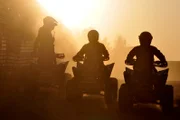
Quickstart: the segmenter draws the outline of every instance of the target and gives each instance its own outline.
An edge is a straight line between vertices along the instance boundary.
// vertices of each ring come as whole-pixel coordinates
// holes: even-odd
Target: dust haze
[[[22,61],[28,61],[28,66],[13,67],[10,69],[5,69],[1,65],[0,70],[0,119],[4,118],[8,119],[29,120],[35,119],[42,120],[88,120],[92,119],[104,120],[109,119],[117,120],[121,119],[132,120],[143,119],[152,120],[171,119],[179,117],[180,105],[180,82],[179,84],[180,77],[179,73],[180,69],[179,42],[180,34],[178,33],[180,29],[179,20],[180,22],[179,9],[180,4],[179,0],[151,0],[92,0],[96,6],[91,15],[80,27],[82,29],[72,29],[70,25],[65,25],[61,15],[64,12],[64,16],[69,11],[59,11],[58,6],[63,0],[56,0],[57,4],[53,3],[51,4],[56,4],[56,15],[52,15],[58,22],[58,24],[52,32],[52,34],[55,38],[55,53],[65,53],[65,59],[58,59],[58,63],[69,61],[66,71],[60,73],[58,68],[53,71],[45,69],[38,69],[39,65],[33,68],[33,64],[29,65],[33,60],[32,55],[34,42],[38,33],[39,28],[43,25],[43,18],[47,16],[51,16],[50,12],[36,0],[0,0],[0,52],[1,56],[0,65],[5,62],[1,59],[11,58],[13,66],[16,61],[20,61],[22,56]],[[159,106],[151,106],[146,108],[135,106],[135,113],[121,114],[118,107],[119,98],[115,100],[113,104],[106,104],[104,96],[100,95],[82,95],[83,99],[73,101],[72,103],[67,100],[67,88],[75,91],[76,85],[73,83],[71,87],[67,87],[67,81],[73,81],[72,76],[73,76],[72,67],[77,64],[71,59],[80,49],[84,44],[88,43],[87,34],[92,29],[96,29],[100,35],[99,41],[105,45],[109,52],[110,56],[110,60],[105,62],[105,64],[115,63],[112,73],[113,81],[114,79],[119,88],[112,86],[118,89],[114,91],[117,96],[120,87],[124,80],[123,73],[126,66],[124,62],[129,51],[135,46],[139,44],[138,35],[145,30],[151,31],[154,37],[153,45],[157,46],[167,58],[170,70],[167,83],[174,87],[174,102],[171,103],[175,106],[174,114],[168,116],[163,114]],[[74,4],[67,3],[67,7],[73,11]],[[69,22],[78,17],[78,13],[73,15],[73,19],[67,19]],[[76,0],[80,3],[86,0]],[[4,52],[6,57],[3,58]],[[72,1],[78,5],[76,1]],[[48,0],[54,2],[55,0]],[[80,22],[77,26],[82,24]],[[23,51],[24,48],[28,48],[27,49]],[[38,73],[40,70],[41,74]]]
[[[127,53],[131,50],[133,46],[138,45],[138,35],[144,30],[151,30],[154,37],[153,44],[154,45],[160,48],[161,50],[165,55],[168,61],[170,61],[169,65],[170,69],[169,80],[177,81],[180,77],[176,71],[180,69],[178,60],[179,60],[178,56],[174,56],[174,54],[172,54],[172,50],[177,51],[177,47],[178,43],[176,45],[171,42],[173,49],[169,49],[169,45],[171,40],[164,40],[164,42],[163,43],[163,39],[168,38],[168,39],[172,38],[174,42],[176,40],[175,36],[169,37],[170,36],[164,37],[164,33],[157,31],[163,26],[159,25],[155,30],[152,19],[149,19],[149,24],[147,24],[146,19],[143,21],[140,19],[139,23],[136,18],[139,16],[138,15],[133,17],[132,14],[132,9],[134,7],[140,7],[135,11],[141,11],[140,4],[140,0],[136,3],[132,2],[132,4],[127,4],[131,1],[127,1],[122,3],[121,6],[116,5],[114,9],[110,11],[111,10],[106,9],[106,12],[110,13],[115,11],[120,10],[121,15],[117,16],[119,18],[116,19],[115,16],[111,16],[112,17],[110,20],[106,20],[103,24],[107,24],[108,29],[105,25],[104,27],[98,25],[93,27],[86,27],[82,29],[76,31],[69,28],[63,24],[61,20],[57,18],[57,20],[59,24],[55,29],[52,34],[54,34],[55,38],[55,48],[57,53],[65,53],[66,57],[65,60],[71,61],[70,62],[68,66],[67,71],[67,72],[72,73],[71,67],[75,64],[72,60],[73,55],[85,44],[88,42],[87,38],[87,34],[90,29],[96,29],[99,31],[100,35],[100,42],[104,43],[109,51],[111,59],[106,63],[115,62],[115,65],[116,64],[114,69],[112,75],[115,76],[120,79],[123,79],[122,73],[123,73],[125,67],[124,63]],[[36,17],[36,21],[33,29],[34,39],[37,34],[38,28],[42,26],[42,20],[44,16],[49,15],[46,9],[42,7],[39,3],[36,3],[40,12],[39,13]],[[127,29],[130,28],[131,23],[132,22],[128,23],[125,22],[125,18],[129,20],[130,19],[136,23],[136,25],[140,24],[136,31],[133,27],[128,33]],[[147,11],[151,16],[152,18],[152,13],[151,13],[147,9]],[[125,12],[126,10],[127,14],[131,14],[131,15],[125,16]],[[164,31],[166,32],[171,31],[171,32],[168,33],[172,33],[171,29]],[[118,8],[123,6],[124,10],[123,12],[121,7],[121,9]],[[169,24],[165,24],[165,28],[169,26]],[[145,14],[143,11],[141,17]],[[177,29],[180,27],[176,26],[175,28]],[[101,17],[105,19],[107,17]],[[103,28],[106,28],[106,30],[103,30]],[[136,14],[137,13],[133,13],[135,16]],[[134,26],[135,28],[135,25],[132,25],[132,27]],[[165,6],[163,9],[165,9],[166,5]],[[122,17],[121,20],[119,17]],[[149,29],[144,29],[144,28],[148,28]],[[151,5],[152,3],[149,5],[152,7]],[[156,15],[158,14],[160,13],[156,13]],[[111,20],[114,18],[115,20]],[[117,0],[116,3],[118,4]],[[113,4],[110,5],[114,6]],[[156,5],[153,6],[156,7]],[[119,28],[116,27],[119,26]],[[114,33],[112,32],[115,31]]]

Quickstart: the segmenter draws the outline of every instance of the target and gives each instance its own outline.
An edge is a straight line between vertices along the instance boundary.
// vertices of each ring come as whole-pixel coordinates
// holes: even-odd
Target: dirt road
[[[176,120],[180,119],[180,108],[178,111],[177,107],[172,115],[164,115],[161,111],[160,107],[159,107],[155,105],[141,105],[135,106],[133,111],[134,112],[125,114],[126,113],[120,113],[118,110],[117,103],[112,104],[110,105],[106,105],[104,101],[103,96],[86,96],[81,100],[80,101],[68,102],[60,97],[59,96],[58,92],[56,90],[52,90],[49,92],[44,92],[37,94],[35,98],[33,99],[28,99],[26,98],[17,100],[17,101],[7,103],[1,110],[0,112],[1,120],[55,120]]]

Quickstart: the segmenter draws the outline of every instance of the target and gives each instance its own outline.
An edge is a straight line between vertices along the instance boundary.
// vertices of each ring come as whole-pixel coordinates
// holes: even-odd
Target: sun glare
[[[57,19],[61,21],[64,25],[71,29],[74,28],[81,28],[85,27],[88,20],[90,20],[90,17],[94,9],[96,9],[96,6],[98,2],[94,2],[97,0],[38,0],[38,1],[42,6],[43,7],[47,10],[49,14],[53,16]]]
[[[124,16],[126,16],[125,12],[127,9],[127,4],[129,3],[124,0],[114,0],[113,2],[110,0],[37,0],[40,5],[46,10],[47,14],[48,15],[52,16],[57,19],[60,23],[64,24],[69,30],[76,35],[76,33],[80,33],[84,30],[90,28],[97,29],[100,34],[100,38],[109,37],[108,41],[112,42],[113,44],[112,39],[114,39],[122,28],[126,20]]]

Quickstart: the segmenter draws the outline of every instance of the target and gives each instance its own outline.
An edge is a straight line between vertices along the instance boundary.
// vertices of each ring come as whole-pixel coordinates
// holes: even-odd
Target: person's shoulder
[[[91,44],[87,43],[82,46],[89,46]]]
[[[140,49],[140,46],[136,46],[132,48],[132,50],[136,50]]]
[[[139,46],[135,46],[129,51],[132,52],[136,52],[134,53],[141,51],[141,47]]]
[[[45,29],[44,28],[43,26],[41,27],[40,27],[38,31],[41,32]]]
[[[87,43],[83,45],[83,48],[87,48],[89,45],[89,43]]]
[[[152,50],[158,50],[158,48],[152,45],[150,46]]]
[[[157,47],[152,45],[149,47],[157,49]]]
[[[138,45],[133,48],[136,49],[140,48],[140,45]]]
[[[98,42],[99,46],[104,47],[106,46],[102,43]]]

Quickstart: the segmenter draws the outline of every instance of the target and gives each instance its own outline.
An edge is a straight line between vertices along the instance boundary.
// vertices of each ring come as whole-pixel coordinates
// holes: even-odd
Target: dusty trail
[[[104,101],[103,96],[86,96],[81,100],[80,101],[68,102],[61,97],[60,96],[56,89],[50,89],[52,90],[45,91],[38,94],[36,96],[34,99],[30,99],[24,98],[22,101],[22,99],[12,102],[7,103],[6,107],[1,108],[0,114],[2,120],[176,120],[180,119],[180,109],[176,108],[173,114],[168,116],[169,115],[164,115],[159,107],[155,105],[139,105],[135,106],[133,111],[134,112],[125,114],[119,112],[118,108],[116,103],[110,105],[106,105]]]

